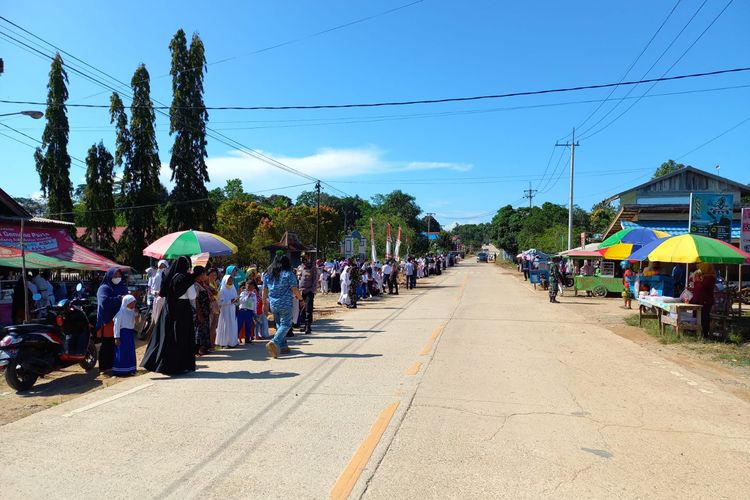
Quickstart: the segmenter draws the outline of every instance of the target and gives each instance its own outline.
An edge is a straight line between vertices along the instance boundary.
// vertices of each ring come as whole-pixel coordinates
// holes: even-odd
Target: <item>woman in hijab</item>
[[[136,369],[135,326],[139,315],[135,309],[136,299],[133,295],[128,294],[123,297],[120,309],[114,319],[114,339],[116,347],[114,357],[114,363],[112,371],[115,376],[135,375]]]
[[[234,285],[233,278],[230,271],[222,278],[219,300],[220,312],[216,338],[216,345],[223,347],[227,347],[232,348],[238,346],[238,330],[235,307],[238,300],[238,295]]]
[[[196,266],[193,271],[193,275],[197,294],[196,300],[195,317],[195,341],[197,353],[200,356],[207,354],[210,350],[212,346],[210,338],[211,314],[211,291],[208,285],[209,280],[204,267],[200,266]]]
[[[195,370],[195,333],[192,307],[190,301],[195,299],[194,277],[188,273],[191,266],[190,261],[187,257],[181,256],[169,269],[162,281],[159,295],[165,298],[165,303],[154,332],[151,338],[141,366],[148,370],[165,374],[176,374]]]
[[[716,284],[716,274],[714,266],[709,263],[698,263],[698,270],[694,273],[693,282],[693,296],[689,303],[694,304],[701,305],[701,326],[704,339],[708,338],[710,327],[710,314],[714,304],[714,292]]]
[[[128,294],[127,285],[123,282],[121,270],[113,267],[107,270],[100,286],[97,291],[97,309],[96,336],[102,342],[99,351],[99,366],[100,372],[109,372],[113,366],[115,349],[114,332],[114,318],[120,309],[122,298]]]

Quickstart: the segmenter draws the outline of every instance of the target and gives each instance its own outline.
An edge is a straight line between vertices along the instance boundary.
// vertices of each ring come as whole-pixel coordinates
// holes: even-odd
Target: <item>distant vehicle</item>
[[[488,254],[485,252],[481,252],[477,254],[477,258],[476,258],[478,263],[481,262],[488,262]]]

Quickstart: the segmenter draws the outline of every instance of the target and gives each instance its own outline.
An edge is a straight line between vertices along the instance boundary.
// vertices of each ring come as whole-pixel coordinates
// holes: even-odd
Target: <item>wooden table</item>
[[[701,320],[701,305],[687,304],[676,302],[665,301],[663,297],[645,296],[647,297],[639,297],[639,324],[641,324],[643,319],[658,319],[659,323],[659,332],[663,335],[666,324],[674,327],[676,335],[681,336],[683,331],[695,331],[700,336],[702,335]],[[690,314],[695,320],[685,320],[685,314]]]

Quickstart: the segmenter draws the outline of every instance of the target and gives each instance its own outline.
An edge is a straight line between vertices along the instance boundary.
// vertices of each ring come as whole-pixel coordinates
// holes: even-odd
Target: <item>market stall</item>
[[[641,320],[648,314],[659,320],[660,332],[667,325],[673,326],[678,335],[684,330],[694,330],[702,334],[707,333],[711,318],[711,312],[717,308],[717,300],[726,300],[726,296],[722,297],[715,294],[715,274],[711,274],[713,264],[744,264],[750,262],[749,254],[723,241],[694,234],[684,234],[659,239],[643,247],[629,256],[628,261],[650,261],[650,265],[661,262],[673,263],[679,266],[683,265],[687,268],[691,264],[697,264],[699,268],[692,273],[694,283],[693,294],[689,289],[679,298],[670,297],[668,280],[664,280],[664,289],[660,290],[653,286],[649,289],[651,276],[638,276],[633,289],[641,307]],[[700,298],[698,294],[698,285],[702,283],[709,283],[702,286]],[[691,274],[685,269],[684,277],[688,281]],[[706,276],[714,279],[705,281]],[[675,284],[672,279],[672,291]]]
[[[26,288],[26,270],[51,270],[104,271],[112,267],[124,267],[74,242],[67,229],[70,224],[63,222],[29,217],[11,220],[7,218],[0,220],[0,268],[7,268],[10,274],[16,274],[16,278],[3,283],[4,288],[0,296],[0,324],[9,324],[12,320],[12,303],[13,297],[12,288],[19,273]],[[25,317],[29,317],[27,304]]]
[[[616,266],[614,261],[604,260],[600,252],[596,250],[588,249],[582,250],[573,250],[566,252],[562,252],[560,255],[572,260],[583,260],[591,262],[594,261],[596,265],[590,264],[590,269],[585,269],[584,266],[571,266],[574,270],[573,285],[575,296],[580,292],[584,292],[588,295],[599,297],[604,297],[610,293],[621,294],[623,287],[622,278],[616,276]]]

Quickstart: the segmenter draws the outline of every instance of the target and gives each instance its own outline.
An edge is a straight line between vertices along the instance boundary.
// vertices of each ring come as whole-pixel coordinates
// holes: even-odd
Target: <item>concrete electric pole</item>
[[[531,186],[531,181],[529,181],[529,188],[528,190],[524,190],[524,198],[528,198],[529,200],[529,209],[531,210],[532,206],[532,202],[535,195],[538,191],[539,190],[533,190]]]
[[[572,247],[572,231],[573,215],[574,181],[575,152],[575,148],[580,145],[575,141],[575,127],[573,130],[571,142],[562,144],[556,142],[555,146],[571,147],[570,179],[569,196],[569,206],[568,229],[568,243],[567,248],[569,251]]]

